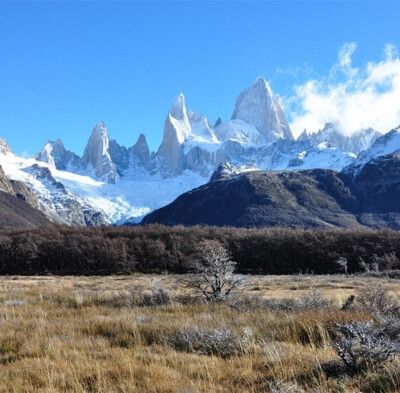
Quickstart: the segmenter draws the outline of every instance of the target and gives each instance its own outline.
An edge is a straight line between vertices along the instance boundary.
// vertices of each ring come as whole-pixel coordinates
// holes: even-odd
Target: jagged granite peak
[[[79,169],[81,165],[81,159],[74,153],[70,151],[66,150],[61,140],[57,139],[56,141],[48,141],[43,148],[40,153],[38,153],[33,157],[38,161],[45,162],[49,164],[50,167],[55,168],[59,170],[67,170],[73,172]]]
[[[214,125],[214,127],[218,127],[222,122],[221,116],[220,118],[219,116]]]
[[[273,96],[273,100],[275,107],[277,115],[281,127],[282,135],[283,133],[283,138],[291,140],[295,140],[292,133],[290,129],[290,127],[283,110],[282,102],[280,96],[277,94]]]
[[[381,136],[379,132],[371,128],[359,130],[349,135],[344,135],[337,124],[333,123],[326,123],[323,129],[321,129],[316,133],[308,135],[315,145],[325,142],[327,142],[331,145],[339,148],[344,151],[353,153],[357,155],[362,151],[368,149],[372,145],[375,140]]]
[[[296,140],[299,141],[310,141],[311,139],[306,129],[305,128],[301,134],[300,134]]]
[[[165,164],[166,168],[165,169],[172,174],[177,174],[181,172],[182,168],[182,158],[183,154],[181,146],[186,139],[190,136],[191,128],[186,110],[184,95],[181,93],[175,100],[166,118],[164,126],[164,131],[162,144],[160,146],[157,153]]]
[[[146,137],[142,132],[139,136],[137,141],[134,146],[131,147],[131,151],[139,160],[142,165],[147,165],[149,162],[151,158],[150,150],[148,146]]]
[[[12,152],[11,148],[7,145],[6,140],[4,138],[0,138],[0,154],[4,154],[3,155],[12,153]]]
[[[392,130],[376,139],[369,149],[364,151],[360,153],[358,157],[357,164],[360,165],[364,164],[372,159],[389,154],[394,153],[398,153],[400,150],[400,125],[396,128],[392,129]]]
[[[114,184],[116,179],[116,169],[109,152],[110,141],[106,127],[103,122],[98,122],[94,128],[89,139],[82,158],[82,162],[85,168],[89,170],[92,169],[97,177],[100,177],[108,183]]]
[[[213,128],[208,120],[206,116],[203,115],[190,110],[188,114],[188,118],[191,130],[189,137],[193,140],[190,142],[199,142],[208,141],[214,143],[219,143],[218,139],[215,134]]]
[[[280,138],[284,138],[292,140],[293,138],[289,125],[284,114],[279,96],[274,97],[269,85],[264,78],[259,77],[253,84],[242,92],[237,98],[234,111],[232,115],[232,120],[239,119],[254,126],[258,131],[262,133],[268,143]]]
[[[108,152],[119,176],[124,176],[126,171],[129,169],[131,162],[131,155],[129,151],[126,147],[119,145],[117,141],[113,139],[114,140],[110,140],[109,145]]]
[[[187,118],[187,114],[185,100],[183,93],[180,93],[175,100],[169,112],[170,115],[174,118],[181,121],[188,122]]]

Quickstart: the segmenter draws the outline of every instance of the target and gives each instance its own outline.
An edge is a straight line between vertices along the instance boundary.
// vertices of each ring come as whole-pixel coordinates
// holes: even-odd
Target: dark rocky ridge
[[[29,227],[33,227],[45,224],[49,222],[45,215],[37,209],[39,203],[37,199],[24,184],[24,183],[16,181],[10,181],[6,176],[1,166],[0,167],[0,229],[6,228]]]
[[[214,181],[180,196],[173,203],[150,214],[144,218],[143,224],[156,223],[171,225],[195,225],[200,224],[224,226],[253,227],[272,227],[276,226],[310,228],[319,227],[367,227],[400,229],[400,155],[392,154],[371,161],[356,173],[341,172],[319,169],[296,171],[256,171],[223,178],[213,177]]]

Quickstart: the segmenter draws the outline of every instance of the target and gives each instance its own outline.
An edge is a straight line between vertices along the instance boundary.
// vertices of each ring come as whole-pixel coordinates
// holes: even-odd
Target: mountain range
[[[395,153],[375,158],[359,168],[347,167],[340,172],[329,169],[313,169],[293,171],[261,171],[235,172],[231,165],[221,165],[208,183],[182,195],[170,204],[151,213],[142,220],[144,224],[158,223],[166,225],[203,225],[249,227],[269,227],[274,226],[308,228],[323,227],[327,228],[338,227],[364,227],[400,229],[400,154]]]
[[[361,171],[364,165],[371,160],[400,150],[400,139],[399,128],[383,135],[372,129],[355,130],[350,136],[343,135],[334,123],[328,123],[316,133],[309,133],[305,130],[298,138],[294,138],[284,112],[279,95],[273,94],[267,82],[259,77],[252,85],[238,95],[231,118],[223,121],[219,118],[213,125],[205,116],[186,109],[184,94],[178,95],[165,119],[163,139],[157,152],[150,152],[145,135],[141,134],[136,142],[130,147],[122,146],[110,138],[105,124],[100,122],[95,125],[81,157],[65,148],[61,140],[47,142],[41,151],[28,159],[14,155],[3,139],[0,139],[0,163],[8,179],[24,183],[37,198],[39,210],[43,212],[50,221],[73,225],[89,225],[122,224],[126,222],[140,222],[145,215],[171,202],[182,194],[207,183],[220,164],[227,163],[235,166],[237,172],[254,170],[295,171],[306,169],[322,169],[349,172]]]

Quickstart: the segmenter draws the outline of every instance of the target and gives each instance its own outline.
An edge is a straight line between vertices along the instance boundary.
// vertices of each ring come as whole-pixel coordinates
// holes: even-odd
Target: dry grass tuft
[[[400,392],[400,367],[396,356],[390,361],[374,365],[352,375],[347,374],[331,344],[335,337],[335,324],[350,324],[374,319],[378,310],[381,324],[390,323],[397,315],[396,301],[398,294],[397,282],[388,278],[329,276],[258,276],[250,278],[250,284],[238,298],[219,304],[206,304],[193,300],[193,293],[182,284],[180,276],[160,276],[155,278],[140,275],[132,277],[2,277],[0,283],[0,392],[141,392],[201,393],[218,392]],[[355,295],[355,306],[343,312],[341,307],[349,295]],[[381,292],[364,291],[372,286],[384,289],[385,300]]]

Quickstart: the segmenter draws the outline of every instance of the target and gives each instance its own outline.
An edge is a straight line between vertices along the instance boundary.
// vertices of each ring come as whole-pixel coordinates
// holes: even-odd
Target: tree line
[[[400,264],[395,256],[400,256],[400,232],[392,230],[352,229],[318,229],[310,230],[279,228],[253,229],[202,226],[188,227],[181,226],[171,227],[156,224],[147,226],[125,227],[75,227],[48,225],[33,229],[0,231],[0,274],[17,274],[28,275],[34,274],[87,275],[128,274],[136,272],[164,272],[185,273],[189,271],[195,258],[198,244],[204,240],[211,239],[219,241],[231,254],[238,267],[238,273],[251,274],[283,274],[306,273],[324,274],[338,272],[337,259],[346,258],[348,264],[347,268],[349,273],[361,271],[363,264],[372,264],[377,260],[384,261],[391,260],[391,269],[400,269]]]

